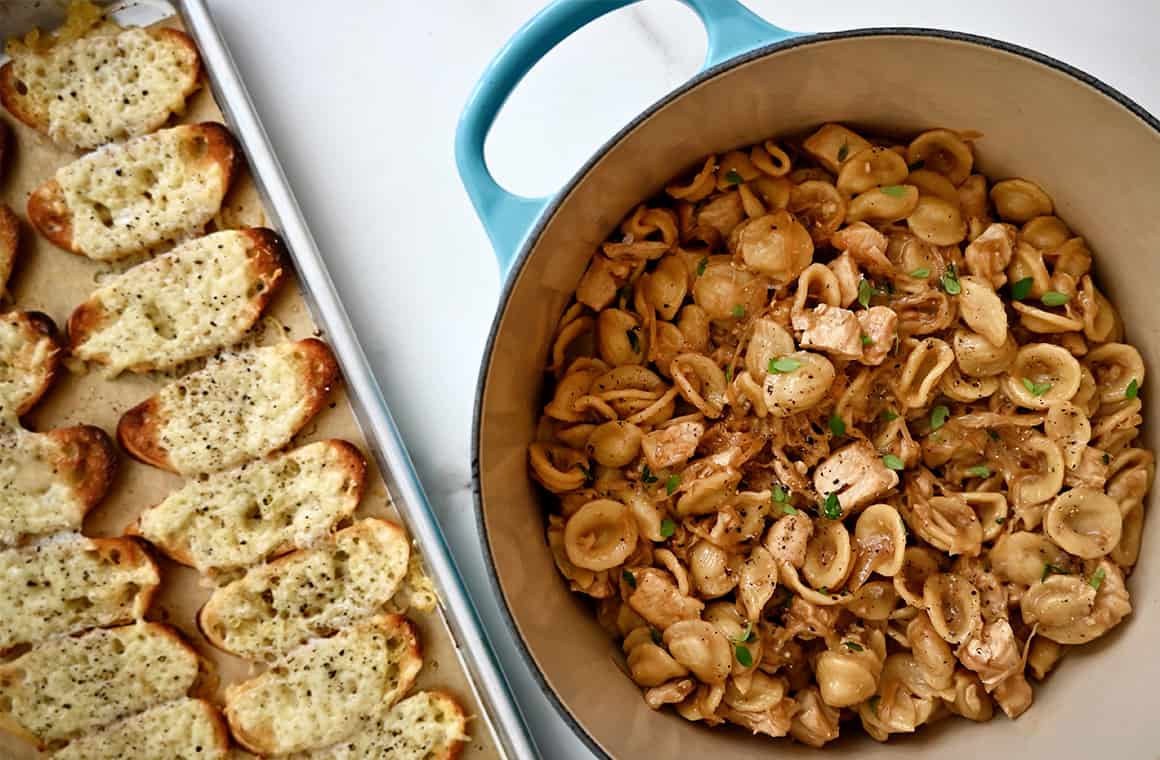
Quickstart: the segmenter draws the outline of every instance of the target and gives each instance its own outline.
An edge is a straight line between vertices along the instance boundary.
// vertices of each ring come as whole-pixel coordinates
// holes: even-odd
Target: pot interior
[[[697,756],[728,760],[770,750],[786,757],[817,757],[806,747],[687,722],[670,710],[651,711],[626,673],[616,643],[598,626],[591,604],[568,590],[545,545],[545,505],[527,473],[526,445],[533,440],[552,331],[597,246],[629,210],[708,155],[779,135],[799,133],[828,121],[839,121],[867,133],[914,133],[934,126],[979,131],[976,170],[996,179],[1017,175],[1036,181],[1055,199],[1057,212],[1093,249],[1097,281],[1123,315],[1128,341],[1138,346],[1149,368],[1160,369],[1160,336],[1155,311],[1160,283],[1160,226],[1152,222],[1160,200],[1160,132],[1137,113],[1077,74],[982,41],[922,32],[887,31],[816,37],[766,53],[709,77],[666,102],[624,132],[566,191],[518,267],[499,317],[483,379],[478,425],[482,521],[501,593],[528,653],[570,717],[604,751],[617,758]],[[1160,741],[1160,724],[1152,719],[1151,687],[1160,680],[1154,633],[1160,625],[1160,584],[1150,548],[1160,546],[1160,520],[1146,519],[1142,556],[1129,582],[1134,612],[1115,632],[1070,654],[1035,692],[1035,705],[1016,722],[999,716],[984,726],[953,718],[880,746],[850,724],[842,727],[847,737],[827,749],[874,758],[914,756],[933,748],[964,758],[981,749],[1030,757],[1140,756],[1140,747]],[[1141,391],[1147,420],[1159,413],[1147,381]],[[1156,450],[1156,425],[1145,425],[1145,445]]]

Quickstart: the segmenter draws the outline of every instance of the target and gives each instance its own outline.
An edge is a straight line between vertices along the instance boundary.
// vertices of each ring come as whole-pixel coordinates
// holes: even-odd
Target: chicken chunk
[[[1072,487],[1087,487],[1102,490],[1106,483],[1109,466],[1104,460],[1104,452],[1088,445],[1081,454],[1079,462],[1075,468],[1070,468],[1065,471],[1065,485]]]
[[[849,253],[843,253],[831,261],[827,266],[834,274],[838,281],[841,297],[840,306],[848,307],[857,300],[858,288],[862,275],[852,257]]]
[[[820,495],[836,494],[843,516],[855,509],[869,504],[885,494],[899,483],[898,475],[886,467],[869,443],[860,441],[848,445],[838,450],[817,467],[814,478],[815,488]]]
[[[704,423],[695,421],[688,421],[674,424],[649,433],[643,437],[642,446],[647,465],[654,471],[658,471],[684,464],[694,453],[705,431]]]
[[[860,360],[864,364],[875,366],[880,365],[888,355],[893,346],[896,333],[898,319],[897,314],[893,309],[883,306],[875,306],[856,313],[862,334],[865,338]]]
[[[1017,229],[1011,224],[993,223],[968,245],[964,255],[966,267],[969,274],[987,279],[996,290],[1007,282],[1006,270],[1012,258],[1017,239]]]
[[[840,251],[848,252],[860,267],[876,275],[888,276],[893,274],[893,266],[885,254],[888,245],[887,240],[883,234],[864,222],[856,222],[835,233],[830,242]]]
[[[996,620],[986,624],[959,647],[956,655],[963,665],[977,674],[986,689],[990,692],[1003,681],[1021,672],[1023,665],[1020,646],[1009,623],[1005,620]]]
[[[627,600],[630,607],[653,626],[662,631],[680,620],[693,620],[699,618],[704,605],[701,601],[681,594],[668,572],[653,568],[648,568],[634,572],[636,586]]]
[[[695,690],[695,681],[691,679],[683,679],[672,681],[647,690],[644,694],[645,701],[653,710],[658,710],[665,705],[679,703],[689,696]]]
[[[803,331],[800,340],[801,347],[817,349],[840,359],[858,359],[862,357],[862,329],[858,318],[851,310],[820,304],[813,309],[793,317],[793,328]]]

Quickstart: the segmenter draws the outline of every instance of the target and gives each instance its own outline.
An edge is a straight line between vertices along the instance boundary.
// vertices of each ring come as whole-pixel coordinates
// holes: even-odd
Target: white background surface
[[[499,280],[487,240],[458,181],[451,151],[458,112],[483,68],[508,37],[542,5],[538,0],[328,0],[209,0],[333,275],[489,628],[546,759],[591,757],[540,693],[505,632],[485,582],[470,493],[470,427],[478,365],[498,296]],[[513,191],[546,194],[563,183],[591,152],[633,116],[693,73],[704,55],[704,34],[692,13],[672,0],[649,0],[606,18],[572,37],[531,74],[503,111],[487,148],[493,170]],[[749,0],[748,5],[769,20],[792,30],[819,31],[894,25],[939,27],[988,35],[1031,47],[1080,67],[1122,91],[1153,112],[1160,113],[1160,49],[1154,45],[1160,6],[1155,0],[1085,3],[1062,0],[926,0],[922,2],[868,3],[863,0]]]

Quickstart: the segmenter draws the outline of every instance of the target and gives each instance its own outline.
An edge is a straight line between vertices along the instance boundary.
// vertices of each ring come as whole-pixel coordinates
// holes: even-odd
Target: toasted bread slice
[[[143,617],[160,582],[159,570],[136,540],[125,538],[90,538],[77,534],[61,534],[26,547],[0,551],[0,576],[5,580],[0,586],[0,651],[20,644],[39,641],[51,636],[70,634],[93,627],[123,624]]]
[[[268,229],[252,229],[220,231],[182,244],[170,252],[135,267],[96,291],[72,313],[67,325],[70,352],[81,359],[106,365],[115,371],[128,370],[136,372],[166,369],[193,358],[208,355],[240,341],[259,317],[282,278],[283,246],[277,235]]]
[[[187,695],[199,676],[199,656],[173,629],[153,622],[106,629],[95,629],[80,636],[50,639],[0,667],[0,727],[34,739],[41,747],[73,737],[154,706]]]
[[[0,299],[7,293],[7,284],[13,271],[18,251],[19,241],[19,221],[16,215],[5,204],[0,204]]]
[[[48,389],[56,375],[60,364],[60,350],[55,338],[55,325],[49,317],[39,312],[11,312],[0,315],[0,414],[24,415],[39,400]]]
[[[64,249],[96,260],[113,260],[152,249],[176,238],[196,234],[217,214],[235,171],[236,153],[233,139],[225,127],[215,122],[178,126],[102,148],[58,169],[53,177],[32,192],[27,203],[28,219],[47,240]]]
[[[163,760],[225,760],[230,757],[229,734],[222,716],[211,703],[197,699],[180,699],[153,708],[73,741],[52,756],[54,760]]]
[[[0,101],[13,116],[70,150],[89,149],[111,142],[147,134],[162,126],[172,114],[184,111],[186,98],[197,88],[201,61],[193,41],[183,32],[167,28],[151,29],[132,28],[120,30],[107,24],[80,38],[54,45],[45,52],[20,52],[0,69]]]
[[[467,717],[462,707],[448,694],[438,691],[422,691],[404,699],[382,714],[348,742],[298,756],[298,760],[363,760],[367,758],[389,758],[393,760],[453,760],[458,757],[467,738],[466,728]]]
[[[123,414],[116,434],[123,447],[134,457],[146,463],[181,474],[192,475],[219,471],[280,450],[324,406],[328,393],[338,377],[338,367],[330,348],[317,339],[304,339],[227,356],[164,387],[160,392]]]
[[[397,524],[370,517],[331,536],[316,548],[294,552],[263,566],[253,568],[241,578],[216,590],[200,611],[198,621],[203,633],[214,646],[249,659],[270,661],[313,638],[327,636],[381,610],[397,590],[407,570],[411,550],[405,532]]]
[[[11,545],[25,538],[63,531],[79,531],[85,516],[103,497],[111,484],[116,468],[116,454],[112,442],[104,431],[92,426],[61,428],[45,433],[32,433],[16,427],[0,427],[0,545]]]
[[[288,654],[272,669],[255,678],[226,688],[225,714],[235,740],[257,754],[283,754],[321,748],[349,739],[393,704],[411,687],[423,663],[414,626],[400,614],[377,617],[325,639],[316,639]]]
[[[309,546],[326,537],[337,523],[353,514],[361,498],[367,464],[358,449],[344,441],[333,439],[317,442],[201,478],[192,479],[159,504],[144,511],[128,532],[147,539],[170,557],[211,576],[258,563],[270,557]]]

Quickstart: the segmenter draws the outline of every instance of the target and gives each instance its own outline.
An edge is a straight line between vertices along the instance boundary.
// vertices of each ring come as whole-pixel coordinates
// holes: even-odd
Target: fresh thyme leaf
[[[744,305],[738,304],[733,306],[732,311],[732,315],[736,318],[741,318],[745,316],[746,311]]]
[[[1056,291],[1048,291],[1043,294],[1040,300],[1045,305],[1050,307],[1061,306],[1067,303],[1071,299],[1070,295]]]
[[[789,494],[780,484],[775,484],[771,490],[771,497],[774,503],[782,504],[787,503]]]
[[[680,476],[674,473],[670,475],[666,481],[666,493],[671,496],[676,491],[680,485]]]
[[[1089,581],[1089,585],[1094,589],[1098,591],[1106,576],[1106,572],[1103,567],[1098,567]]]
[[[852,641],[846,641],[842,643],[851,651],[856,652],[861,652],[865,650],[861,645],[856,642]]]
[[[1064,568],[1061,568],[1050,563],[1045,563],[1044,569],[1040,580],[1044,580],[1053,574],[1070,574],[1068,570]]]
[[[881,416],[885,421],[889,422],[898,419],[898,414],[891,410],[886,409],[881,412]]]
[[[839,163],[844,162],[849,154],[849,146],[847,142],[843,142],[839,149],[837,153],[837,158]]]
[[[635,589],[637,586],[637,582],[634,574],[627,570],[622,571],[622,577],[629,587]]]
[[[734,649],[734,653],[737,660],[742,666],[747,668],[753,666],[753,659],[750,650],[742,644],[735,644]]]
[[[829,519],[837,519],[841,517],[842,511],[837,493],[832,492],[827,495],[822,508],[822,512],[823,516]]]
[[[741,175],[735,170],[730,169],[725,175],[725,181],[731,185],[736,185],[740,184],[744,181]]]
[[[990,477],[991,473],[990,469],[984,465],[976,465],[978,466],[973,466],[967,469],[967,473],[975,477],[986,478]]]
[[[930,273],[930,269],[927,267],[923,267],[914,270],[908,274],[909,276],[916,279],[925,279],[929,277]]]
[[[884,186],[880,188],[881,192],[889,196],[898,198],[903,197],[906,193],[905,187],[901,185],[893,185],[889,186]]]
[[[1013,300],[1018,301],[1023,301],[1030,293],[1035,280],[1031,277],[1026,277],[1012,283],[1010,287],[1010,293]]]
[[[883,463],[888,469],[896,471],[901,471],[905,469],[904,462],[897,456],[893,454],[886,454],[882,459]]]
[[[631,348],[636,353],[640,353],[639,327],[634,327],[625,331]]]
[[[871,299],[875,294],[877,290],[871,281],[866,279],[862,279],[859,284],[858,289],[858,301],[864,308],[868,308]]]
[[[961,293],[961,285],[954,264],[949,264],[946,270],[940,279],[944,291],[950,295],[957,295]]]
[[[708,264],[708,257],[703,257],[698,263],[696,268],[696,272],[697,276],[701,276],[704,274]]]
[[[664,538],[668,538],[674,535],[676,526],[673,520],[668,518],[662,520],[660,527],[660,535]]]
[[[1125,393],[1125,398],[1128,400],[1133,400],[1138,397],[1139,387],[1138,382],[1136,378],[1132,378],[1127,387]]]
[[[1025,377],[1021,381],[1023,386],[1035,397],[1039,397],[1043,395],[1052,388],[1052,384],[1047,382],[1037,383]]]
[[[646,484],[651,484],[655,483],[659,480],[651,471],[648,465],[646,463],[642,469],[642,482]]]
[[[829,428],[832,434],[836,437],[844,436],[846,432],[846,426],[842,418],[834,412],[829,419]]]
[[[772,374],[793,372],[801,367],[801,362],[791,357],[782,357],[775,359],[771,359],[768,365],[767,370]]]
[[[939,405],[934,407],[931,414],[930,423],[932,431],[937,430],[943,426],[949,417],[949,408],[944,405]]]

